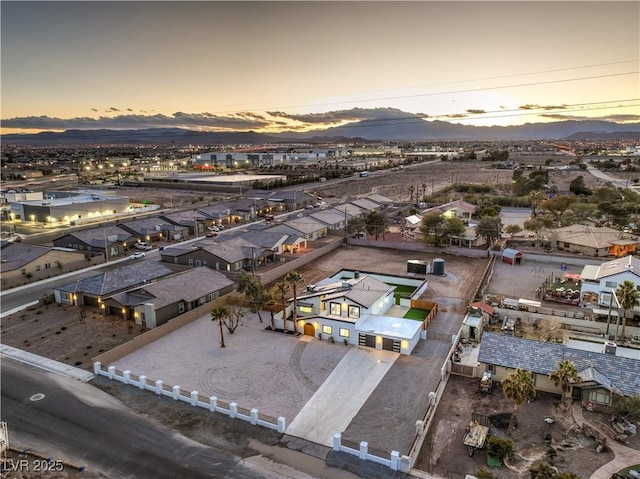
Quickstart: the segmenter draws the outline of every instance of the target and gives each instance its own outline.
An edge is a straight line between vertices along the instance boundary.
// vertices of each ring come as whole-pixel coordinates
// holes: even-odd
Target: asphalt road
[[[274,477],[268,473],[244,466],[241,458],[219,450],[199,444],[148,418],[136,415],[123,404],[91,385],[41,370],[5,357],[1,361],[2,389],[1,394],[2,420],[7,422],[11,446],[23,449],[30,449],[74,465],[85,466],[87,471],[98,471],[110,478],[197,478],[254,479]],[[36,394],[43,395],[39,400]]]

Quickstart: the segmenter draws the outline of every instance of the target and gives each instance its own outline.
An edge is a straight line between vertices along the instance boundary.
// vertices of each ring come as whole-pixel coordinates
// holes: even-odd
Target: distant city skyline
[[[153,2],[19,2],[1,1],[1,133],[56,131],[69,129],[178,127],[199,130],[307,131],[366,119],[392,121],[420,117],[478,126],[509,125],[570,119],[599,119],[620,122],[640,122],[640,1],[440,2]]]

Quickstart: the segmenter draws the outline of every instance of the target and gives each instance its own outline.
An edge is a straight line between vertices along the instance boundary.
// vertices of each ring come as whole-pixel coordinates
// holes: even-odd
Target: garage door
[[[400,350],[400,341],[389,338],[383,338],[383,342],[382,347],[383,350],[398,352],[399,354]]]
[[[359,333],[359,345],[361,346],[365,346],[375,348],[376,342],[376,336],[374,335],[369,335],[361,333]]]

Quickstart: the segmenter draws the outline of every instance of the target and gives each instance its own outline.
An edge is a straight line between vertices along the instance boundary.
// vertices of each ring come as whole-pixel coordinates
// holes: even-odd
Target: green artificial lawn
[[[427,317],[430,311],[428,310],[420,309],[416,308],[412,308],[404,315],[403,319],[408,319],[422,321]]]
[[[640,463],[633,466],[628,467],[620,471],[619,470],[617,474],[622,477],[632,477],[627,475],[630,470],[633,470],[640,471]]]

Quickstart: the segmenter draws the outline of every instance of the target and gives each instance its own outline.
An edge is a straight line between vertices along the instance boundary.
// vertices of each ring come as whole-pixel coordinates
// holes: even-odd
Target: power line
[[[390,91],[402,89],[409,89],[430,88],[438,86],[442,86],[491,80],[553,73],[583,69],[598,67],[640,62],[640,59],[633,59],[614,62],[587,65],[539,71],[489,77],[483,77],[465,80],[458,80],[412,87],[403,87],[386,90],[378,90],[370,91],[370,93],[374,93],[382,91]],[[299,105],[264,107],[258,109],[265,111],[268,110],[278,110],[282,109],[321,106],[335,105],[347,103],[356,103],[422,96],[453,93],[458,93],[468,91],[481,91],[487,89],[495,89],[503,87],[491,87],[473,90],[447,91],[438,93],[420,94],[396,97],[389,97],[383,96],[370,99],[342,101],[315,103],[310,103]],[[218,113],[237,113],[239,108],[234,109],[218,111]],[[575,79],[559,80],[557,81],[575,81],[590,78],[599,78],[597,77],[584,77]],[[257,102],[238,105],[240,107],[242,106],[261,105]],[[620,75],[625,75],[639,72],[628,72]],[[543,83],[532,83],[527,85],[545,84]],[[516,86],[507,86],[504,88],[516,87]]]

